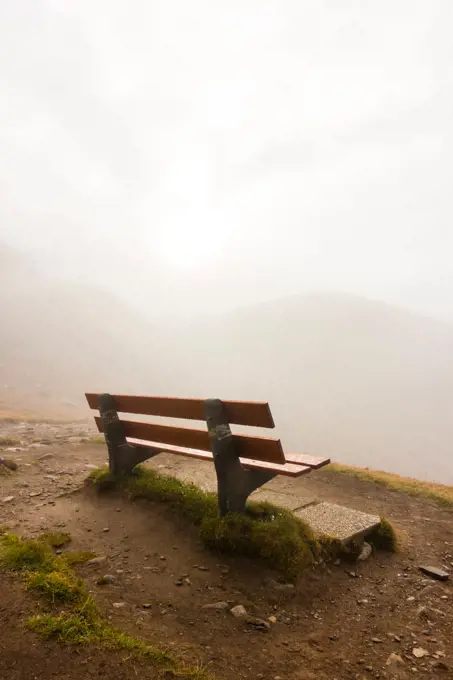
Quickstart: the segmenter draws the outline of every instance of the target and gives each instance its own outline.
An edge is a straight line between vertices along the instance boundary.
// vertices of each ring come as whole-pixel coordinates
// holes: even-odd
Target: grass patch
[[[382,517],[380,525],[365,539],[376,549],[391,552],[396,552],[398,548],[398,542],[396,534],[393,528],[386,518]]]
[[[77,645],[96,644],[112,650],[128,650],[136,656],[147,660],[155,666],[158,672],[168,678],[183,680],[210,680],[210,675],[202,668],[188,668],[176,657],[166,650],[145,643],[120,631],[106,622],[98,612],[94,601],[87,591],[83,581],[69,565],[83,561],[80,557],[92,559],[93,553],[72,553],[73,558],[68,560],[69,552],[65,557],[54,555],[49,537],[54,538],[56,534],[46,534],[35,540],[23,539],[15,535],[6,533],[0,536],[0,566],[21,574],[27,588],[49,605],[50,611],[34,616],[28,620],[28,626],[44,639],[54,639],[61,643]],[[59,609],[57,614],[53,610],[56,605]]]
[[[60,555],[61,559],[69,566],[85,563],[97,556],[95,552],[89,551],[68,551]]]
[[[414,496],[427,498],[436,502],[443,507],[453,507],[453,486],[450,486],[403,477],[396,474],[356,467],[337,464],[331,464],[324,470],[318,471],[322,474],[327,474],[336,473],[359,479],[363,481],[376,483],[392,490],[397,491]]]
[[[321,554],[320,546],[308,525],[296,518],[292,513],[267,503],[249,503],[246,514],[233,514],[220,519],[218,515],[217,495],[202,491],[198,486],[138,466],[132,475],[113,479],[106,468],[95,470],[89,475],[89,482],[101,490],[119,487],[126,491],[131,499],[142,498],[166,503],[189,519],[199,530],[202,543],[212,550],[261,559],[271,567],[279,570],[286,579],[294,580],[306,569],[314,564]]]
[[[40,540],[45,542],[52,547],[56,548],[60,548],[72,541],[70,534],[63,532],[48,532],[40,535]]]
[[[105,438],[102,436],[98,436],[100,437],[97,437],[86,439],[85,443],[99,445],[105,444]]]
[[[11,437],[0,437],[0,448],[7,447],[11,447],[20,445],[20,441],[18,439]]]

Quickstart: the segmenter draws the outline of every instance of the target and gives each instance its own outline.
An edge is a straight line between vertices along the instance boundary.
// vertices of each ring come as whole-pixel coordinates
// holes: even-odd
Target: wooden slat
[[[112,395],[115,400],[118,412],[134,414],[205,421],[204,410],[204,399],[187,399],[167,397]],[[230,424],[269,428],[275,427],[269,404],[265,402],[223,401],[227,413]],[[91,409],[98,409],[98,395],[94,393],[86,393],[86,398]]]
[[[313,469],[318,469],[327,465],[331,463],[330,458],[315,457],[307,454],[285,454],[285,459],[288,463],[292,463],[298,465],[302,465],[307,466]]]
[[[209,435],[206,430],[177,427],[163,425],[122,420],[125,430],[126,437],[128,437],[165,444],[207,451],[211,451]],[[280,440],[242,435],[233,435],[234,443],[238,453],[239,457],[281,464],[285,464],[285,458]],[[103,432],[102,421],[100,417],[94,417],[99,431]]]
[[[275,472],[280,475],[292,477],[298,477],[311,472],[310,466],[296,465],[290,463],[282,464],[278,464],[241,458],[240,461],[244,468],[249,469],[261,469]],[[134,446],[141,447],[145,447],[150,446],[157,449],[162,453],[167,453],[179,455],[190,458],[202,460],[209,462],[213,462],[213,458],[212,454],[204,451],[194,450],[193,451],[165,448],[160,447],[158,443],[141,444],[136,442],[131,442]]]

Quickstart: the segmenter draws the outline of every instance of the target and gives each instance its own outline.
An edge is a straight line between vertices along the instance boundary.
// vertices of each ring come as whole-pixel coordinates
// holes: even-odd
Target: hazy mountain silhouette
[[[50,408],[71,400],[78,414],[87,412],[82,395],[87,390],[227,398],[269,400],[285,449],[326,454],[337,460],[453,483],[451,396],[453,392],[453,326],[380,303],[344,295],[297,296],[254,306],[227,314],[211,313],[186,325],[170,329],[155,325],[101,288],[51,281],[39,275],[22,255],[4,247],[0,248],[0,403],[20,401]]]

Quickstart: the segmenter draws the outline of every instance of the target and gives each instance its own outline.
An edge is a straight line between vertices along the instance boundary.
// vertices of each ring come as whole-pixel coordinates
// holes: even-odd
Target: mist
[[[0,408],[86,414],[82,394],[87,390],[269,400],[285,445],[343,461],[453,483],[450,455],[453,430],[448,410],[453,386],[453,270],[452,266],[453,50],[450,36],[453,7],[448,0],[321,3],[277,0],[209,3],[205,0],[136,2],[25,0],[0,4],[0,351]]]

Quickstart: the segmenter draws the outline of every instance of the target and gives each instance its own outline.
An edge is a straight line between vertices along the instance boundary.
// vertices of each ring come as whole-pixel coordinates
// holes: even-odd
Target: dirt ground
[[[359,564],[340,563],[306,574],[294,589],[280,589],[273,580],[279,576],[254,561],[228,558],[205,551],[188,522],[162,505],[145,502],[131,503],[116,493],[99,496],[81,485],[89,470],[105,461],[106,453],[104,445],[85,443],[94,433],[90,425],[51,425],[1,422],[0,435],[17,441],[0,454],[12,458],[20,465],[16,473],[0,477],[0,524],[27,537],[55,529],[67,531],[74,537],[70,549],[92,550],[105,559],[96,565],[85,565],[79,569],[105,616],[119,628],[142,639],[174,650],[190,662],[204,664],[218,679],[307,680],[346,680],[370,678],[453,677],[453,581],[439,583],[421,574],[420,563],[453,568],[453,513],[425,499],[417,499],[373,484],[327,472],[316,472],[298,480],[276,480],[268,486],[279,492],[315,497],[388,517],[400,535],[400,551],[394,555],[380,553]],[[27,617],[38,605],[11,576],[3,576],[0,591],[0,678],[7,680],[55,678],[77,680],[87,677],[153,678],[156,672],[139,661],[123,661],[125,654],[82,648],[69,648],[41,641],[23,625]],[[213,484],[213,472],[210,464],[162,455],[151,463],[162,471],[188,478],[209,489]],[[228,612],[202,608],[220,601],[243,605],[252,616],[277,619],[268,632],[260,632]],[[96,580],[107,573],[113,577],[111,584],[98,586]]]

